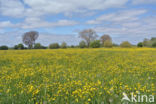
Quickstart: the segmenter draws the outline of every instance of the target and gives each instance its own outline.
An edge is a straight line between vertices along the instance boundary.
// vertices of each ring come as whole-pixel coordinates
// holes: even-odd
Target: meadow
[[[139,94],[156,95],[156,49],[148,48],[112,48],[108,49],[101,48],[97,49],[72,49],[34,50],[12,50],[0,51],[0,104],[121,104],[122,94],[126,93],[129,97],[132,92],[137,96]],[[147,103],[140,103],[143,104],[149,104]]]

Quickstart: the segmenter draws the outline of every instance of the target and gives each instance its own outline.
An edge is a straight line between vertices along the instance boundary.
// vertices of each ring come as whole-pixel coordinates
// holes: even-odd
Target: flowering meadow
[[[127,49],[118,48],[106,49],[102,48],[100,49],[73,49],[33,50],[14,50],[0,51],[0,104],[122,104],[121,100],[123,96],[123,93],[126,93],[129,97],[132,92],[137,96],[141,94],[151,95],[156,96],[156,49],[148,48],[135,48]],[[149,104],[148,103],[140,103],[143,104]]]

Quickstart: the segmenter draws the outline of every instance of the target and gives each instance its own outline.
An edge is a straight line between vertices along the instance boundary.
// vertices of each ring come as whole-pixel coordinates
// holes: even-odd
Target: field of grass
[[[121,104],[121,100],[124,92],[129,96],[132,91],[137,97],[138,93],[142,94],[151,95],[156,95],[156,49],[145,48],[125,49],[115,48],[117,49],[69,49],[47,50],[19,50],[0,51],[0,104]]]

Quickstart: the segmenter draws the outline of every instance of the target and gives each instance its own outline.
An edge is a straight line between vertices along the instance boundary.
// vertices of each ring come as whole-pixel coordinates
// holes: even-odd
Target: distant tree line
[[[83,40],[81,41],[80,41],[79,45],[73,46],[75,45],[68,46],[66,42],[62,42],[62,44],[55,43],[51,43],[48,47],[44,46],[39,43],[35,43],[35,42],[38,38],[39,37],[39,33],[35,31],[26,32],[22,37],[22,42],[23,40],[24,45],[21,43],[17,45],[15,45],[12,49],[20,50],[25,49],[54,49],[63,48],[61,49],[70,48],[97,48],[104,47],[108,48],[117,47],[129,48],[133,46],[130,42],[126,41],[124,41],[119,45],[112,42],[112,38],[107,34],[105,34],[100,37],[97,34],[93,29],[86,29],[80,32],[79,33],[79,37]],[[146,39],[146,37],[143,42],[139,42],[137,45],[137,47],[156,47],[156,37],[154,37],[150,39]],[[7,50],[9,49],[8,46],[2,45],[4,46],[0,46],[0,50]],[[28,47],[25,47],[26,46]]]
[[[145,38],[143,42],[140,42],[136,45],[139,47],[156,47],[156,37],[153,37],[150,39]]]

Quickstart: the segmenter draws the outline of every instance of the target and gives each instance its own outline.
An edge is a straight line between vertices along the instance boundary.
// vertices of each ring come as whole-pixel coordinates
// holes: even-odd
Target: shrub
[[[137,47],[143,47],[143,43],[141,42],[140,41],[137,45]]]
[[[152,37],[151,40],[152,41],[156,41],[156,37]]]
[[[61,48],[67,48],[67,46],[66,42],[64,42],[61,44]]]
[[[131,46],[131,44],[127,41],[125,41],[121,43],[120,46],[124,48],[130,48]]]
[[[79,44],[80,49],[81,48],[84,48],[88,46],[86,45],[85,41],[81,41]]]
[[[70,48],[75,48],[75,46],[73,45],[71,45]]]
[[[0,50],[8,50],[8,46],[7,46],[3,45],[5,46],[0,46]]]
[[[152,47],[156,47],[156,43],[155,41],[152,45]]]
[[[110,48],[113,47],[112,41],[108,40],[107,39],[104,43],[104,47]]]
[[[143,42],[143,46],[146,47],[151,47],[152,45],[150,40],[145,38]]]
[[[90,47],[93,48],[99,48],[101,45],[99,40],[94,40],[96,41],[91,42]]]
[[[40,43],[36,43],[34,46],[34,49],[42,49],[42,45]]]
[[[19,45],[15,45],[14,48],[15,49],[24,49],[24,45],[22,44],[17,44]]]
[[[49,48],[52,49],[58,49],[60,47],[58,43],[53,43],[49,45]]]
[[[43,46],[42,45],[42,49],[47,49],[49,47]]]
[[[103,44],[107,41],[112,41],[112,39],[109,35],[105,34],[100,37],[100,38],[102,45],[103,46],[105,45]]]
[[[118,47],[120,45],[113,43],[113,47]]]
[[[41,45],[40,43],[36,43],[34,46],[34,49],[46,49],[46,47]]]
[[[15,44],[14,49],[18,49],[18,45],[16,45]]]

